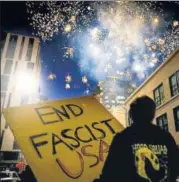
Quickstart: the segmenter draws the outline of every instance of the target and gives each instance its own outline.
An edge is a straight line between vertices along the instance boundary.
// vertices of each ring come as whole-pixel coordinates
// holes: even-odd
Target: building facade
[[[39,83],[41,66],[40,62],[39,51],[40,48],[39,43],[39,39],[37,38],[7,33],[3,49],[1,56],[1,112],[0,135],[0,150],[5,151],[9,151],[17,149],[18,147],[14,139],[14,137],[3,116],[2,112],[2,108],[6,108],[14,106],[19,106],[25,104],[35,103],[39,102]]]
[[[121,115],[114,111],[116,113],[114,114],[119,120],[119,121],[125,124],[124,126],[126,126],[130,125],[132,121],[131,120],[128,116],[128,112],[130,105],[136,98],[141,96],[146,95],[153,99],[156,103],[157,107],[156,111],[156,115],[153,121],[153,123],[161,127],[161,128],[170,132],[174,138],[178,146],[179,144],[179,49],[178,49],[171,55],[169,57],[164,63],[160,65],[148,79],[125,101],[124,108],[120,108],[119,107],[118,112],[122,113],[123,111],[123,118]]]

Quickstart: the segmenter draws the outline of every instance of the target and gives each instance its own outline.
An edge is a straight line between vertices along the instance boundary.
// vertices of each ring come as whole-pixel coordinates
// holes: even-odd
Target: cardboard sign
[[[4,109],[3,113],[28,163],[31,167],[38,181],[39,182],[75,182],[73,181],[82,182],[90,182],[99,177],[107,155],[112,139],[115,134],[123,129],[122,125],[92,96],[84,97],[57,101],[47,102],[19,107]]]

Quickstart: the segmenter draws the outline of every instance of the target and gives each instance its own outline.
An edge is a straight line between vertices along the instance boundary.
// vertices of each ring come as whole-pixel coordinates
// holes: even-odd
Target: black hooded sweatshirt
[[[94,182],[175,182],[177,177],[179,174],[179,151],[174,139],[173,138],[170,133],[160,129],[159,127],[151,124],[145,125],[133,124],[133,125],[124,130],[120,133],[116,134],[113,140],[110,148],[109,153],[103,168],[102,173],[99,179],[94,180]]]

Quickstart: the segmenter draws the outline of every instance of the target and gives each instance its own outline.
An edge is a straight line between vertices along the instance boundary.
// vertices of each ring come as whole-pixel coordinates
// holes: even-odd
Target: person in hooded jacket
[[[152,124],[152,120],[153,120],[155,116],[156,104],[152,99],[147,96],[142,96],[133,101],[130,106],[129,115],[133,122],[131,126],[125,129],[121,132],[116,134],[113,140],[106,160],[103,168],[102,173],[99,178],[94,180],[94,182],[175,182],[179,173],[179,150],[174,139],[170,133],[166,131],[161,129],[157,126]]]

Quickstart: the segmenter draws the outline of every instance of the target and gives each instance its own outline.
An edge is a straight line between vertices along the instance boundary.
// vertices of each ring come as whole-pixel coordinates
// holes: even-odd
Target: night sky
[[[57,35],[59,36],[55,36],[53,41],[41,42],[41,53],[40,53],[42,61],[41,80],[41,94],[47,96],[49,100],[72,97],[83,96],[86,89],[85,85],[81,81],[83,74],[80,70],[80,68],[77,63],[77,61],[75,57],[69,60],[67,58],[64,62],[63,53],[61,49],[64,45],[68,46],[69,40],[63,36]],[[26,7],[25,2],[1,2],[2,20],[1,18],[2,31],[18,33],[24,35],[32,35],[32,30],[29,24],[27,17]],[[71,89],[67,90],[65,88],[65,78],[68,74],[73,75],[73,81],[75,89]],[[55,73],[57,79],[53,80],[48,80],[48,75],[51,73]],[[95,88],[97,82],[91,78],[90,83]]]
[[[71,97],[84,96],[86,91],[87,87],[82,81],[82,76],[87,76],[90,87],[92,90],[96,87],[99,80],[88,70],[93,68],[92,67],[88,69],[81,70],[79,64],[81,58],[78,54],[79,50],[74,51],[74,56],[71,58],[64,58],[64,47],[69,47],[69,45],[75,47],[79,44],[80,36],[79,32],[75,38],[71,39],[64,35],[59,32],[58,35],[54,35],[52,41],[41,41],[41,51],[40,53],[42,62],[41,79],[41,94],[47,96],[49,100],[59,99],[64,98]],[[1,34],[5,31],[10,32],[26,35],[32,35],[33,31],[28,19],[27,8],[24,2],[10,2],[1,2]],[[171,18],[179,20],[179,16],[177,12],[178,5],[169,3],[166,2],[163,10],[167,12],[166,19],[171,20]],[[65,89],[65,78],[68,74],[72,76],[72,80],[71,89]],[[51,72],[56,75],[56,79],[52,80],[48,80],[48,76]],[[92,26],[96,25],[94,21]],[[153,71],[149,70],[148,73]],[[81,45],[77,47],[79,49]],[[91,89],[89,93],[91,93]]]

